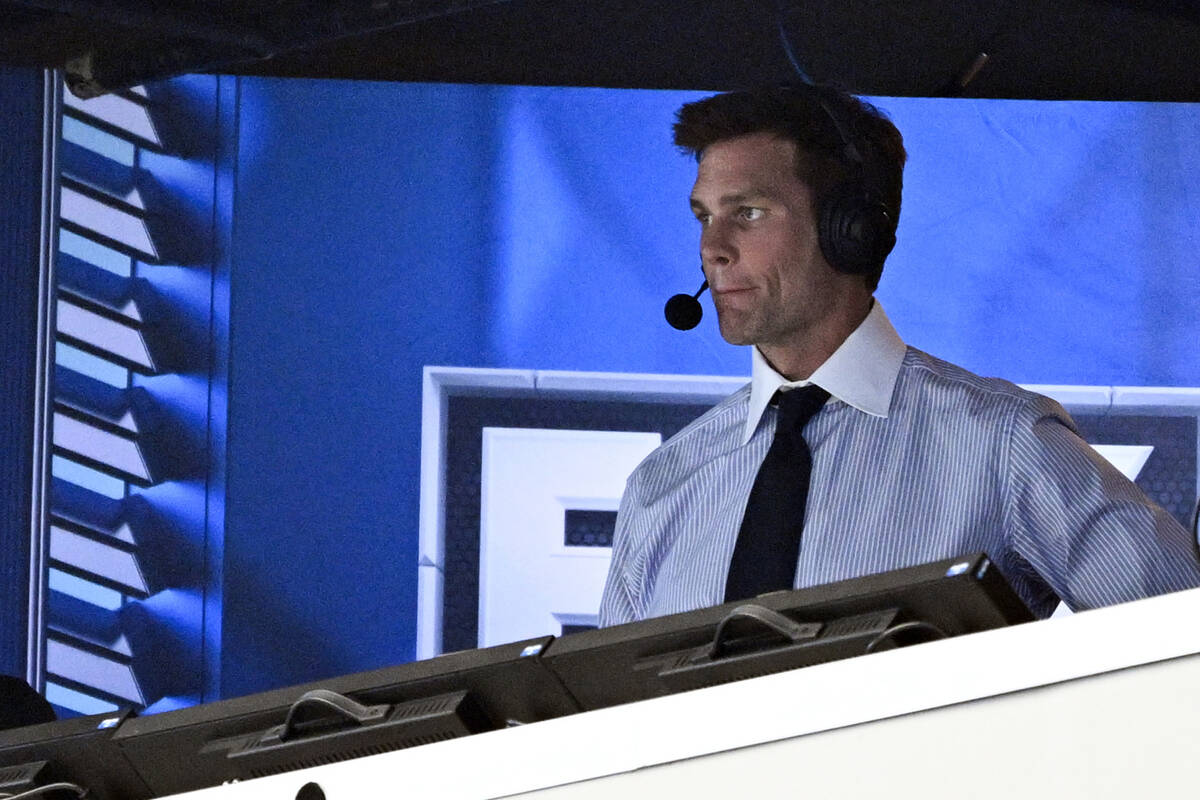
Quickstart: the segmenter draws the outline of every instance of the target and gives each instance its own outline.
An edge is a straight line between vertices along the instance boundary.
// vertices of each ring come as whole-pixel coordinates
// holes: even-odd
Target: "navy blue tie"
[[[812,384],[802,388],[777,392],[773,400],[778,400],[777,425],[773,441],[754,482],[733,554],[726,584],[725,602],[749,598],[767,592],[793,587],[797,565],[812,464],[811,452],[803,436],[804,427],[826,402],[830,393]]]

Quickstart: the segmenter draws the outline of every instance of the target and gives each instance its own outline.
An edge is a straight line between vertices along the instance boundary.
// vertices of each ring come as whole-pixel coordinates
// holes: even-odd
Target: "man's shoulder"
[[[746,384],[720,401],[710,409],[687,425],[661,445],[656,452],[670,452],[684,450],[714,441],[725,440],[732,431],[741,432],[749,408],[750,384]]]
[[[1006,411],[1013,413],[1024,412],[1039,415],[1049,414],[1066,416],[1065,412],[1055,400],[1001,378],[983,376],[910,346],[906,352],[901,369],[902,384],[905,391],[920,395],[923,403],[959,407],[965,410],[982,411],[986,409]]]
[[[725,398],[677,432],[645,458],[631,476],[631,480],[644,479],[653,476],[660,478],[670,474],[690,472],[698,464],[711,460],[715,455],[739,444],[749,406],[750,388],[749,383]]]

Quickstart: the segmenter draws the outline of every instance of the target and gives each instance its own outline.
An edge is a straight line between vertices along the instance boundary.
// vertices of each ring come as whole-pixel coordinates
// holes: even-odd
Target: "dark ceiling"
[[[209,71],[259,75],[458,82],[656,88],[719,89],[795,79],[780,32],[785,32],[798,65],[814,80],[836,82],[858,93],[903,96],[961,95],[979,97],[1200,101],[1200,3],[1186,0],[726,0],[328,0],[185,0],[150,2],[127,0],[0,0],[0,64],[65,68],[71,88],[85,96],[186,72]]]

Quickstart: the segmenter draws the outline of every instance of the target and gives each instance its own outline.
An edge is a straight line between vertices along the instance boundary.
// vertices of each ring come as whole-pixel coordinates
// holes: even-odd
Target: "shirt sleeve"
[[[614,529],[612,557],[600,606],[598,623],[601,628],[638,620],[630,584],[633,565],[634,537],[631,522],[637,509],[635,481],[637,473],[630,477],[623,493]]]
[[[1067,413],[1053,400],[1039,396],[1016,410],[1008,455],[1006,518],[1010,547],[1074,610],[1087,609],[1200,586],[1200,567],[1189,534],[1177,520],[1151,500],[1081,438]]]

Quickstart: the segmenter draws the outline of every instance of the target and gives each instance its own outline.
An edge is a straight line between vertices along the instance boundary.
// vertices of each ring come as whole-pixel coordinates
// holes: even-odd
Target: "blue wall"
[[[669,144],[674,108],[697,93],[479,87],[242,79],[232,255],[228,484],[221,692],[226,696],[412,659],[414,649],[421,369],[425,364],[747,375],[749,351],[722,343],[711,312],[693,333],[675,332],[661,320],[665,297],[699,287],[697,232],[686,202],[695,166]],[[1200,385],[1198,251],[1200,223],[1200,107],[1119,104],[882,100],[908,140],[910,159],[900,241],[878,293],[903,336],[916,345],[981,372],[1037,383]]]
[[[911,343],[979,371],[1029,383],[1200,386],[1200,256],[1200,106],[1172,104],[889,100],[884,103],[905,135],[910,157],[899,243],[879,293],[901,332]]]
[[[232,248],[230,379],[222,675],[223,696],[410,660],[414,652],[419,406],[423,363],[490,363],[485,311],[491,268],[493,198],[488,169],[496,146],[492,137],[493,95],[489,90],[273,80],[243,80]]]
[[[0,443],[0,651],[0,674],[25,677],[30,553],[30,505],[33,459],[41,192],[43,76],[41,71],[0,66],[0,174],[3,180],[4,200],[0,210]]]

